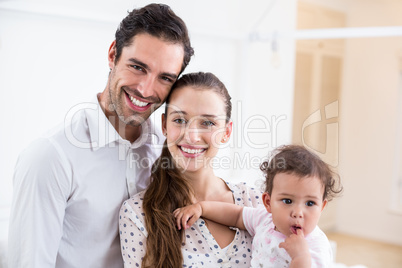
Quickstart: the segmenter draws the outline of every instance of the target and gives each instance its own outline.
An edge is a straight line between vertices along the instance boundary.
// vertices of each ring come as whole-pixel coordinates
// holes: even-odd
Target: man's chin
[[[126,119],[122,120],[125,124],[130,126],[137,127],[141,126],[147,119],[142,118],[144,117],[136,116],[131,116],[128,118],[124,118]]]

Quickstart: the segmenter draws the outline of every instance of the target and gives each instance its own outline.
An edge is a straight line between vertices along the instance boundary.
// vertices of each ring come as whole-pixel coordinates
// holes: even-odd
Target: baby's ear
[[[262,197],[263,203],[266,209],[269,213],[273,213],[271,211],[271,207],[270,203],[271,199],[270,195],[266,192],[265,191],[262,195]]]
[[[322,206],[321,211],[324,209],[328,202],[328,201],[326,198],[323,202]]]

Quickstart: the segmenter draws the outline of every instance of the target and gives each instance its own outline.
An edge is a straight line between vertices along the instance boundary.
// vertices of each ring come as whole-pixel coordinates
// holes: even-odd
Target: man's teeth
[[[205,149],[191,149],[183,147],[181,147],[182,150],[187,153],[192,154],[196,154],[200,153]]]
[[[142,107],[146,106],[147,104],[148,106],[148,103],[140,101],[131,96],[129,96],[132,103],[137,106]]]

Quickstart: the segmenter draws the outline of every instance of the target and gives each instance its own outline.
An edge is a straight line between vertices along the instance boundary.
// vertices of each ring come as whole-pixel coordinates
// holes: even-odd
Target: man
[[[110,71],[106,87],[86,109],[77,106],[70,120],[46,136],[32,143],[19,157],[14,173],[14,196],[10,221],[9,244],[9,267],[86,267],[123,267],[118,234],[118,214],[122,202],[148,185],[151,165],[160,153],[160,145],[163,141],[161,133],[155,129],[149,117],[153,111],[162,105],[173,84],[189,62],[193,52],[184,22],[166,5],[152,4],[143,8],[132,11],[121,23],[116,33],[115,40],[109,48],[108,58]]]

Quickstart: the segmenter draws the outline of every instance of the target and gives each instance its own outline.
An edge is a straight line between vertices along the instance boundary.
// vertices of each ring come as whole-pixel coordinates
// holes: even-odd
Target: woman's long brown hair
[[[146,249],[146,253],[142,261],[142,267],[147,267],[158,268],[162,267],[173,268],[182,267],[183,263],[183,259],[181,248],[184,241],[184,230],[177,230],[174,217],[172,213],[177,208],[191,204],[193,194],[192,189],[188,181],[183,175],[181,171],[177,168],[165,142],[162,151],[161,156],[157,159],[152,167],[151,176],[151,182],[145,193],[143,203],[143,208],[145,215],[145,226],[148,233]],[[227,121],[229,121],[231,113],[231,106],[230,97],[225,86],[217,77],[210,73],[200,73],[184,74],[174,85],[165,103],[169,104],[171,94],[175,89],[187,86],[204,90],[212,90],[222,96],[226,110]]]
[[[151,175],[152,181],[144,196],[143,205],[145,216],[145,226],[148,232],[146,249],[146,253],[142,262],[142,267],[163,267],[176,268],[182,266],[183,260],[181,249],[184,234],[184,230],[177,230],[172,212],[176,208],[185,206],[191,204],[191,188],[189,184],[177,169],[173,161],[165,141],[161,156],[156,161],[153,166]]]

